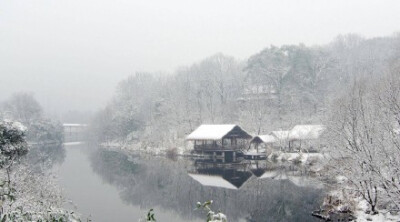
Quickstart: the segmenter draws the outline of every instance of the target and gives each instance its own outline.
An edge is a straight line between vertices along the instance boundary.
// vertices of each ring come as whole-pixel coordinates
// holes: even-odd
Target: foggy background
[[[137,71],[143,71],[168,73],[184,65],[189,65],[215,53],[220,52],[245,60],[249,56],[272,44],[275,45],[304,43],[308,45],[329,43],[337,34],[356,33],[366,37],[389,35],[399,30],[400,12],[400,1],[367,1],[363,0],[349,1],[263,1],[213,0],[191,1],[186,0],[156,1],[143,1],[67,0],[63,1],[45,0],[26,1],[2,0],[0,4],[0,102],[19,90],[32,92],[48,114],[59,117],[69,110],[93,111],[107,104],[118,82]]]

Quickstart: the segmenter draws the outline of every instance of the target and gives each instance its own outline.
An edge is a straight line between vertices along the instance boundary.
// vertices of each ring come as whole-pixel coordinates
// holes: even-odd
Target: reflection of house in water
[[[194,148],[193,152],[199,154],[203,157],[211,159],[215,162],[236,161],[238,156],[242,154],[242,150],[246,149],[249,145],[249,140],[253,137],[238,126],[231,124],[226,124],[224,125],[201,125],[186,138],[187,141],[194,141]]]
[[[243,221],[314,221],[310,213],[314,209],[318,208],[324,194],[321,190],[296,186],[289,181],[278,181],[271,179],[259,179],[253,171],[263,170],[272,171],[280,167],[280,163],[273,163],[266,161],[253,161],[244,160],[239,163],[230,164],[226,163],[195,163],[186,159],[179,159],[175,162],[167,161],[162,157],[156,157],[152,155],[145,158],[133,155],[134,161],[130,161],[131,156],[125,157],[126,153],[111,151],[104,149],[96,149],[91,155],[90,161],[93,172],[97,174],[108,184],[120,191],[120,196],[124,203],[141,211],[155,206],[156,212],[163,212],[176,216],[176,221],[201,221],[204,217],[203,212],[193,211],[193,204],[198,201],[214,200],[213,209],[221,209],[228,217],[230,222]],[[174,221],[173,218],[166,218],[163,213],[159,217],[159,221]],[[78,158],[71,159],[80,164],[84,163]],[[84,154],[81,152],[70,152],[74,154]]]
[[[194,180],[198,181],[201,185],[206,186],[217,187],[229,189],[239,189],[221,176],[217,175],[211,175],[193,174],[189,173],[188,175],[194,179]]]
[[[253,174],[244,167],[240,165],[232,166],[228,167],[228,166],[223,167],[215,165],[214,166],[207,164],[197,164],[194,170],[189,172],[189,176],[204,186],[219,187],[229,189],[238,189],[247,181],[251,178]]]
[[[298,171],[289,171],[281,169],[276,170],[266,171],[258,178],[263,179],[270,179],[282,181],[289,181],[295,185],[299,187],[310,187],[319,188],[319,189],[323,187],[322,183],[316,179],[309,177],[305,175],[301,175]]]
[[[271,162],[265,161],[255,160],[251,160],[249,163],[248,169],[252,172],[252,174],[256,176],[257,177],[259,177],[265,173],[268,169],[268,165],[272,163]]]

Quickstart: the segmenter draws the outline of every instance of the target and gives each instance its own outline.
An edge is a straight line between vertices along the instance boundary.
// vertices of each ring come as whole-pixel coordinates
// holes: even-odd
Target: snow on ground
[[[110,142],[99,144],[102,146],[107,148],[124,150],[126,151],[130,151],[139,152],[144,154],[161,155],[165,155],[168,153],[167,152],[171,151],[178,155],[182,156],[190,154],[191,148],[182,146],[176,147],[170,148],[172,147],[160,146],[154,147],[140,142],[136,143],[129,143],[129,144],[116,141],[112,141],[114,142]]]
[[[258,151],[258,153],[256,149],[251,149],[247,151],[243,151],[244,154],[251,155],[255,155],[253,156],[260,155],[265,155],[266,150],[262,148],[261,147]]]
[[[62,144],[66,146],[71,146],[84,144],[84,142],[66,142]]]
[[[380,210],[378,214],[374,215],[372,215],[365,213],[368,209],[368,205],[366,201],[364,200],[360,200],[356,211],[355,214],[356,217],[358,222],[367,222],[371,221],[376,222],[383,222],[400,221],[400,215],[392,215],[390,212],[386,211]]]
[[[315,159],[323,159],[324,157],[324,155],[320,153],[280,153],[276,159],[279,161],[299,161],[304,163],[308,160]],[[274,153],[269,156],[270,159],[272,156],[273,155],[277,155],[275,154]]]

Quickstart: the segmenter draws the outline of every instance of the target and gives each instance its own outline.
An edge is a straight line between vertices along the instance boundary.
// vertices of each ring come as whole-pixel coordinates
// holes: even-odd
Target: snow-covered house
[[[313,151],[317,151],[320,149],[321,145],[321,137],[326,129],[325,126],[321,125],[297,125],[290,131],[289,135],[290,147],[291,149]]]
[[[290,131],[286,131],[281,130],[277,131],[273,131],[269,134],[275,138],[275,139],[273,147],[276,149],[283,150],[289,148],[289,135]]]
[[[276,139],[274,136],[270,135],[257,135],[259,136],[255,136],[250,142],[251,145],[250,146],[251,150],[255,151],[257,153],[265,153],[267,156],[272,151],[275,141],[276,143]]]
[[[235,161],[238,153],[241,153],[242,150],[247,149],[249,145],[249,140],[253,137],[237,125],[231,124],[212,125],[208,125],[204,124],[199,126],[199,127],[186,137],[186,141],[192,141],[193,143],[194,152],[210,156],[215,160],[231,160]]]
[[[271,135],[257,135],[259,136],[255,136],[251,141],[251,143],[261,144],[262,143],[267,144],[271,144],[275,142],[276,142],[276,137],[275,137]]]

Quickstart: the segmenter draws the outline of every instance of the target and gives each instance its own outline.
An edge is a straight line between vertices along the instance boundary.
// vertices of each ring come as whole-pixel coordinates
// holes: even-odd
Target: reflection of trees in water
[[[237,190],[203,186],[188,175],[187,171],[193,170],[193,164],[186,160],[174,162],[164,158],[148,157],[143,157],[132,160],[120,153],[98,149],[92,156],[92,166],[95,172],[99,173],[107,182],[117,185],[121,190],[121,198],[128,203],[147,208],[159,206],[162,208],[172,210],[177,212],[188,220],[201,217],[200,213],[193,210],[197,201],[214,200],[213,209],[225,212],[231,222],[245,217],[248,221],[312,221],[313,219],[310,214],[319,204],[322,199],[322,192],[318,189],[307,187],[300,187],[287,180],[261,179],[253,175]]]
[[[59,164],[58,165],[63,163],[66,155],[65,147],[61,144],[46,144],[42,145],[35,145],[31,146],[27,155],[25,159],[28,164],[34,169],[43,171],[44,170],[50,169],[55,165]]]
[[[133,187],[136,183],[136,175],[139,170],[140,165],[129,159],[128,156],[116,151],[108,151],[99,149],[92,152],[90,156],[91,164],[94,171],[95,172],[101,175],[103,180],[108,183],[116,185],[120,188],[124,188],[128,184]]]

